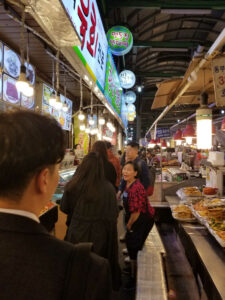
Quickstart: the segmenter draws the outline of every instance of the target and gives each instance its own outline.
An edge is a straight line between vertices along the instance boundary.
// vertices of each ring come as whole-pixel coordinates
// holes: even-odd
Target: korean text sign
[[[105,84],[105,96],[107,100],[113,107],[119,116],[121,115],[122,92],[122,86],[121,88],[119,77],[116,70],[113,59],[110,49],[108,50],[107,61],[106,73]]]
[[[107,52],[108,45],[104,29],[99,12],[97,5],[96,0],[61,0],[70,18],[76,29],[81,40],[82,45],[74,47],[74,49],[89,72],[98,85],[102,90],[104,89]]]
[[[213,59],[212,64],[212,69],[214,84],[215,93],[216,105],[219,106],[225,106],[225,58],[221,56],[222,57],[220,57]]]

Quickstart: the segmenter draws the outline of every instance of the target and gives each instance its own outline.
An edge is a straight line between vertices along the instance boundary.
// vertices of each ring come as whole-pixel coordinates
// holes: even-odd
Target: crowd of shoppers
[[[147,196],[150,184],[148,168],[145,162],[138,157],[138,144],[130,143],[127,147],[123,162],[120,152],[120,159],[113,153],[111,144],[103,141],[95,142],[90,152],[80,161],[76,171],[70,182],[66,185],[60,205],[61,210],[67,214],[67,229],[65,241],[60,241],[48,233],[40,223],[38,217],[41,210],[51,199],[59,180],[59,164],[62,160],[65,152],[63,131],[54,119],[33,112],[23,111],[0,113],[0,236],[1,240],[0,249],[1,260],[0,265],[0,299],[7,299],[99,299],[111,299],[112,290],[119,290],[121,283],[121,274],[118,259],[118,244],[117,229],[118,207],[117,199],[122,196],[126,230],[126,244],[131,262],[131,279],[135,279],[137,252],[142,249],[145,240],[153,225],[154,209],[150,206]],[[122,175],[120,163],[123,167]]]

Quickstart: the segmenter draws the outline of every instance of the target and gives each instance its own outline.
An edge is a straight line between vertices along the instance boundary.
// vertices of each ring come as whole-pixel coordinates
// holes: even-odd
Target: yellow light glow
[[[186,143],[189,145],[193,144],[192,143],[192,137],[186,137],[185,140],[186,138]]]
[[[201,120],[197,120],[197,148],[200,149],[211,149],[212,145],[212,133],[211,135],[212,129],[212,120],[210,119],[203,119]]]

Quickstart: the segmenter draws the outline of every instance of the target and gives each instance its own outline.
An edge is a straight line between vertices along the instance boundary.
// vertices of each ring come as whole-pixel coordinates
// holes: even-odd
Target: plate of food
[[[12,78],[5,74],[4,73],[3,82],[3,98],[4,100],[9,102],[13,104],[19,104],[20,98],[20,92],[17,90],[16,85],[16,80]]]
[[[4,69],[6,73],[15,78],[18,78],[20,74],[20,70],[21,64],[19,57],[15,52],[11,50],[7,47],[5,45],[4,52]]]
[[[172,214],[173,217],[179,221],[186,222],[195,222],[196,220],[192,213],[192,212],[188,206],[184,205],[179,205],[175,206],[171,206]]]
[[[203,195],[208,198],[212,198],[218,196],[218,189],[216,188],[208,187],[204,187],[203,190]]]

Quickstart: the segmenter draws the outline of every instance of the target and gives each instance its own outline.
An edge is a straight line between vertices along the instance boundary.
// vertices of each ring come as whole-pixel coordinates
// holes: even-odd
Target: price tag
[[[212,61],[212,69],[214,84],[215,94],[216,106],[224,106],[225,104],[225,57],[223,56],[216,58]]]

